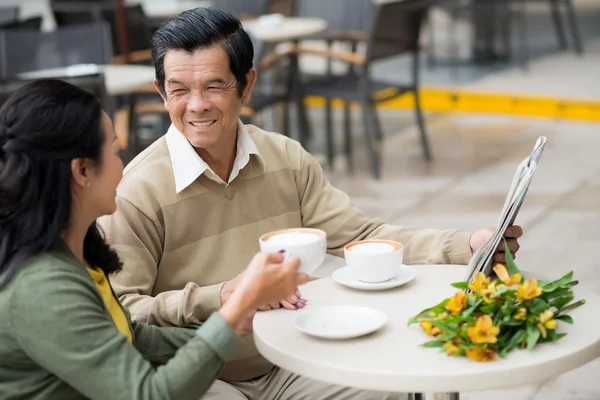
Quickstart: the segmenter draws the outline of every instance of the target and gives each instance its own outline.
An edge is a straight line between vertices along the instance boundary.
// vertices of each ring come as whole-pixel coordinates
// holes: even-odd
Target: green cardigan
[[[125,309],[133,334],[133,346],[116,328],[92,279],[81,262],[71,252],[62,241],[54,250],[29,261],[0,293],[0,399],[111,399],[187,399],[198,400],[208,389],[221,371],[224,359],[242,342],[220,314],[215,313],[198,329],[152,326],[131,321],[129,313]]]

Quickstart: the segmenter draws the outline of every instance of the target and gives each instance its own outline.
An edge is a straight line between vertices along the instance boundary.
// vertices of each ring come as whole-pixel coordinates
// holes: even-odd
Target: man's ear
[[[166,107],[167,101],[166,96],[161,89],[158,82],[156,78],[153,80],[153,84],[159,95],[160,95],[164,102]]]
[[[242,97],[241,99],[243,104],[247,104],[250,101],[252,93],[253,88],[257,80],[257,72],[255,68],[252,68],[247,74],[246,76],[247,82],[246,86],[242,93]]]
[[[71,170],[73,179],[75,184],[83,188],[89,187],[92,181],[93,177],[93,164],[89,159],[85,158],[76,158],[71,161]]]

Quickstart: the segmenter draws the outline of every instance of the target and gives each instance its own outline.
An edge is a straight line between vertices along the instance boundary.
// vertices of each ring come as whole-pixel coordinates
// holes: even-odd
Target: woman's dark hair
[[[241,22],[232,14],[226,11],[215,8],[205,8],[202,7],[186,11],[166,21],[154,34],[151,42],[153,63],[155,67],[155,75],[161,92],[165,94],[165,81],[164,58],[168,50],[182,50],[191,53],[198,49],[205,49],[218,45],[222,46],[229,58],[230,69],[236,79],[238,96],[241,96],[247,84],[247,75],[253,66],[254,50],[251,38],[243,28]]]
[[[71,160],[75,158],[88,158],[101,165],[102,148],[105,138],[101,128],[101,118],[102,106],[95,96],[71,84],[58,80],[41,80],[24,85],[14,92],[0,110],[0,277],[0,289],[7,284],[20,267],[29,259],[49,250],[57,244],[69,221],[72,206],[71,195]],[[86,261],[108,273],[120,270],[121,264],[116,253],[107,245],[95,222],[88,229],[84,242],[84,256]]]

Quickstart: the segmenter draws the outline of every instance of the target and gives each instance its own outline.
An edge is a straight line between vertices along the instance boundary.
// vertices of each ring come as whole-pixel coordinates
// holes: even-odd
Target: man
[[[113,278],[114,288],[135,319],[159,325],[200,324],[234,292],[241,273],[257,249],[259,235],[273,230],[300,226],[320,228],[327,232],[329,253],[342,256],[344,244],[364,238],[385,238],[397,240],[405,244],[406,263],[467,263],[473,253],[491,235],[488,229],[472,235],[465,232],[395,227],[369,218],[352,204],[348,196],[330,185],[316,160],[296,142],[281,135],[242,125],[238,120],[242,105],[249,101],[257,73],[252,67],[253,51],[251,41],[237,19],[223,11],[201,8],[183,13],[165,23],[153,36],[152,51],[156,74],[155,86],[163,97],[172,122],[170,130],[128,165],[118,192],[118,213],[101,221],[107,237],[124,261],[124,270]],[[251,337],[246,337],[244,348],[229,359],[209,398],[290,399],[311,398],[380,399],[383,395],[342,388],[306,379],[274,367],[257,353]],[[297,292],[280,303],[287,308],[296,309],[304,305]],[[509,242],[515,252],[521,228],[515,227]],[[277,308],[281,304],[271,304],[264,308]]]

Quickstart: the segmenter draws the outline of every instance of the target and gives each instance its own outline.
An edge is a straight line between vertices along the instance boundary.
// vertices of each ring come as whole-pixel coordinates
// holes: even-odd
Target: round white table
[[[129,94],[152,83],[155,75],[154,67],[138,65],[102,65],[98,67],[98,71],[104,74],[107,93],[110,95],[118,95]],[[38,70],[19,74],[19,78],[24,79],[65,78],[73,75],[73,70],[68,68],[53,68],[51,69]]]
[[[487,363],[479,363],[463,358],[448,357],[437,349],[427,349],[419,346],[430,339],[417,325],[406,327],[409,318],[456,292],[450,283],[465,280],[466,266],[419,266],[417,278],[409,284],[388,291],[368,292],[350,289],[338,284],[330,278],[313,281],[301,287],[303,297],[309,300],[305,309],[297,311],[278,310],[257,314],[254,320],[254,338],[257,348],[268,360],[284,369],[311,378],[339,385],[390,392],[457,392],[493,389],[540,382],[581,366],[600,356],[600,296],[580,286],[574,288],[576,299],[586,299],[585,305],[572,311],[570,315],[575,319],[574,326],[559,322],[559,331],[569,334],[554,344],[544,344],[532,351],[515,350],[507,358]],[[377,332],[360,338],[339,341],[320,339],[303,334],[293,326],[293,322],[300,314],[324,305],[357,305],[370,307],[381,311],[388,316],[387,325]]]
[[[261,19],[245,21],[242,22],[244,29],[256,38],[266,43],[272,44],[290,41],[305,39],[323,32],[327,29],[327,21],[320,18],[296,17],[284,18],[278,25],[272,25],[261,23]]]

